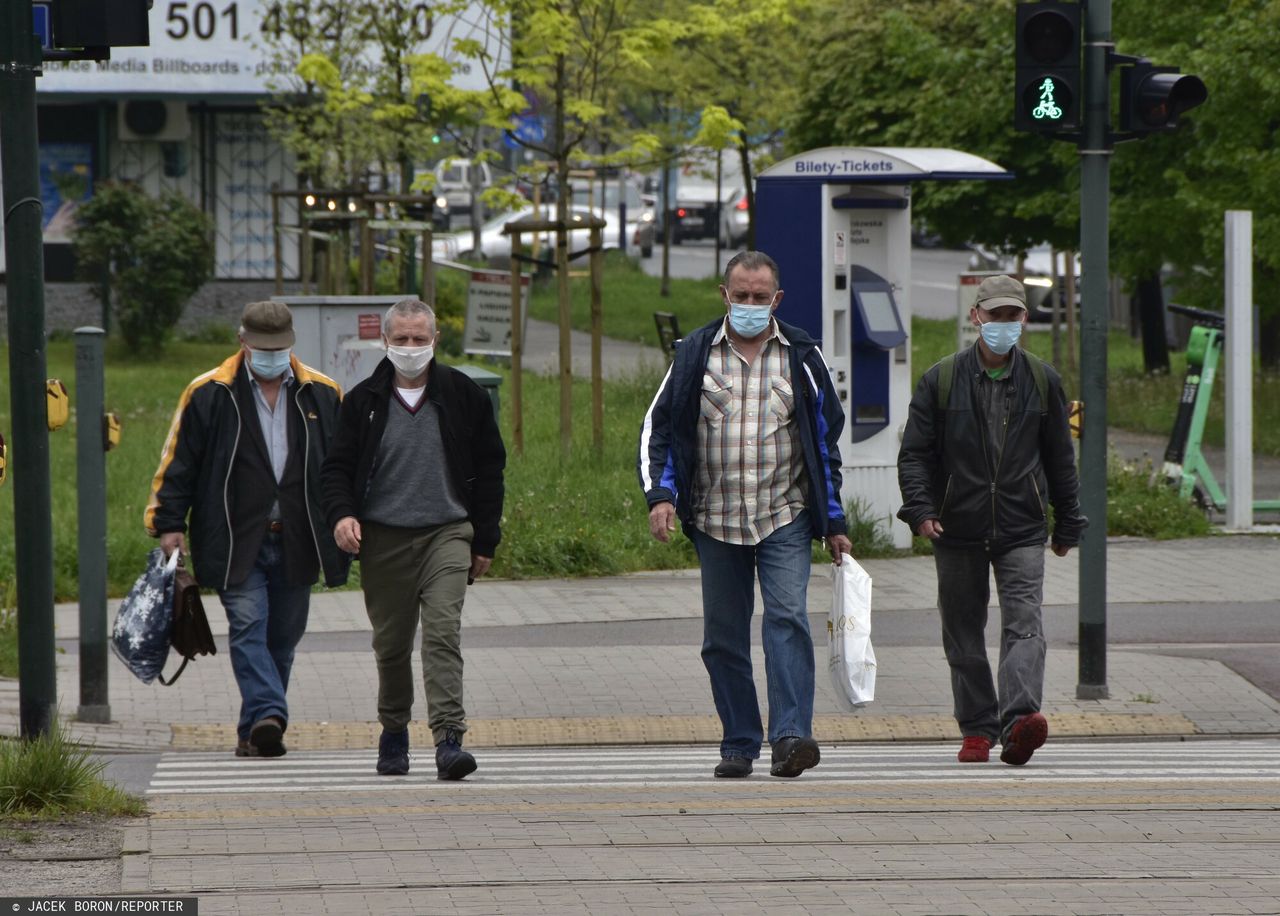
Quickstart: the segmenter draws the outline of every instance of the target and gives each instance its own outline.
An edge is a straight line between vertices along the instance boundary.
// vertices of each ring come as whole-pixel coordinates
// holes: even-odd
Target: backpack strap
[[[953,385],[956,357],[957,353],[951,353],[939,361],[939,372],[937,394],[937,409],[944,412],[948,404],[951,390]]]
[[[1023,354],[1026,359],[1031,370],[1039,397],[1041,414],[1048,413],[1048,384],[1043,360],[1034,354],[1024,349]]]

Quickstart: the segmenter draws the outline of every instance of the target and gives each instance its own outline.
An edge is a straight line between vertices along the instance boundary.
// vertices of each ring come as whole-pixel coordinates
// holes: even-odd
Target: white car
[[[652,207],[647,205],[634,185],[626,181],[623,185],[625,195],[623,199],[626,209],[626,237],[628,250],[638,248],[641,256],[647,258],[652,257],[655,239],[656,215]],[[619,182],[615,179],[604,184],[602,203],[600,185],[590,189],[576,185],[573,190],[573,203],[575,207],[586,208],[589,204],[594,206],[596,213],[611,222],[616,221],[619,210]]]
[[[519,210],[506,212],[492,218],[481,227],[479,249],[475,249],[472,231],[464,231],[435,236],[433,240],[433,258],[437,260],[455,260],[459,258],[490,261],[510,259],[512,236],[503,233],[503,227],[509,222],[534,216],[535,208],[530,206]],[[569,235],[570,255],[589,248],[590,232],[586,225],[591,212],[586,206],[573,206],[568,217],[572,223],[580,223],[583,228],[571,229]],[[618,249],[618,242],[616,214],[611,221],[607,213],[604,217],[607,223],[601,236],[604,249]],[[539,206],[538,211],[543,219],[555,219],[555,204]],[[554,247],[554,233],[541,234],[541,246]],[[525,233],[521,238],[526,250],[532,243],[532,238]],[[584,262],[575,261],[574,266],[586,267]]]
[[[1053,267],[1053,253],[1047,244],[1029,249],[1023,262],[1023,283],[1027,292],[1029,320],[1033,322],[1052,322],[1054,275],[1058,276],[1058,296],[1065,297],[1064,260],[1059,252],[1057,259],[1057,271]],[[970,269],[977,271],[1000,271],[1015,277],[1018,265],[1016,256],[995,252],[973,245],[970,256]],[[1074,261],[1077,307],[1079,302],[1081,265],[1080,257],[1077,252]]]
[[[445,209],[449,215],[470,213],[473,202],[473,181],[477,183],[481,192],[494,184],[489,164],[485,162],[473,164],[470,159],[442,159],[434,168],[435,182],[433,192],[447,203]],[[481,214],[484,215],[482,202]]]

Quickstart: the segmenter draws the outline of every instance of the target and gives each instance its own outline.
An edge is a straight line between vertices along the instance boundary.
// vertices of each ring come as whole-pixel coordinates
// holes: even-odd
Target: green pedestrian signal
[[[1016,66],[1015,129],[1032,132],[1061,133],[1078,130],[1080,126],[1081,59],[1082,55],[1081,7],[1078,3],[1058,0],[1039,0],[1039,2],[1019,3],[1016,8],[1015,62]]]
[[[1031,109],[1031,118],[1038,123],[1061,124],[1072,101],[1071,89],[1068,85],[1052,76],[1046,76],[1038,83],[1033,82],[1029,84],[1026,91],[1028,96],[1024,104]]]

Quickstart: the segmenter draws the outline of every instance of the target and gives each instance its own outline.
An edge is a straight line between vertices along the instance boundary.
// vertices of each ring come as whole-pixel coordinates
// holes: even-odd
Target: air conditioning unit
[[[118,104],[118,137],[123,142],[158,141],[170,142],[186,140],[190,134],[190,122],[187,105],[184,101],[132,100]]]

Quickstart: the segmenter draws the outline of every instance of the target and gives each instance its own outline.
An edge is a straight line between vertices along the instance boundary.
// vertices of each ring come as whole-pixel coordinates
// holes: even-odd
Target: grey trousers
[[[469,520],[422,529],[395,528],[369,523],[362,524],[361,579],[367,611],[373,630],[372,644],[379,674],[378,719],[386,731],[403,731],[410,723],[414,694],[411,660],[417,626],[421,619],[423,676],[429,723],[436,745],[444,740],[447,729],[462,733],[467,729],[463,704],[463,662],[460,644],[461,614],[467,586],[473,528]]]
[[[1044,547],[1040,545],[1018,548],[996,556],[983,550],[942,547],[934,543],[944,650],[950,666],[955,718],[963,735],[1005,740],[1018,717],[1039,711],[1042,697],[1046,651],[1041,612],[1044,570]],[[1001,616],[997,695],[986,650],[985,632],[988,614],[990,569],[994,570]]]

